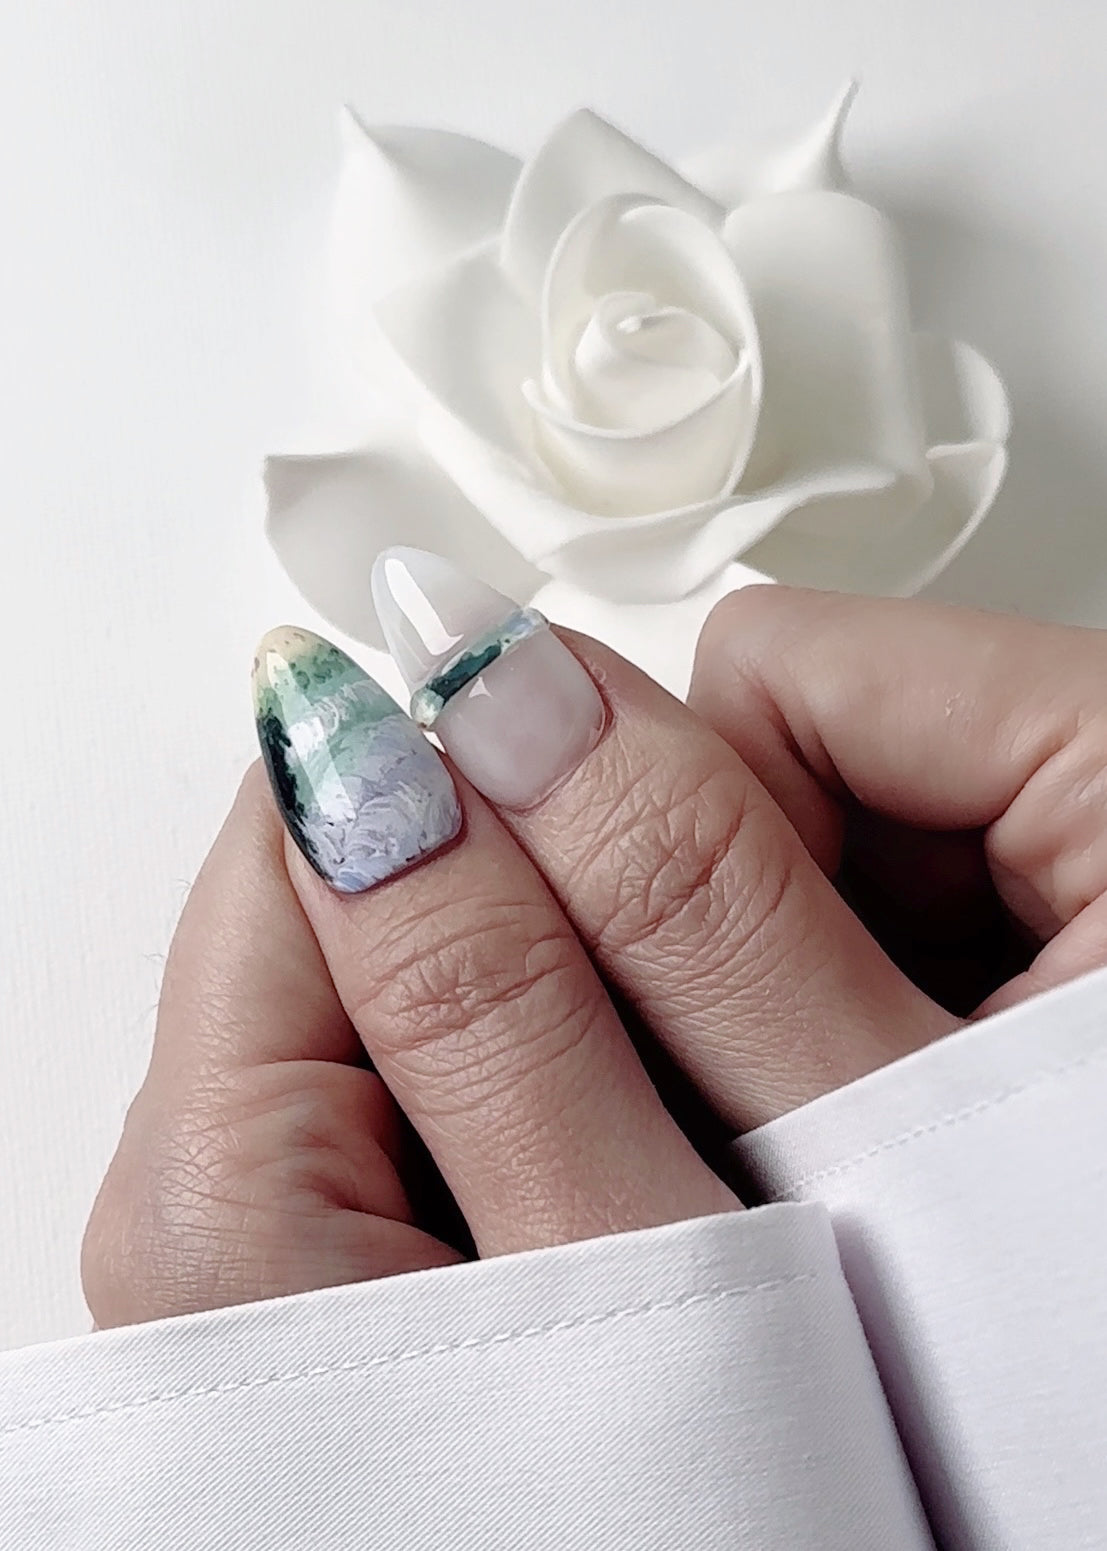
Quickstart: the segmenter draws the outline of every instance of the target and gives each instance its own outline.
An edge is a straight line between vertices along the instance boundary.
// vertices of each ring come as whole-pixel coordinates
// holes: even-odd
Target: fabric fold
[[[93,1551],[156,1544],[161,1551],[207,1546],[364,1548],[403,1551],[525,1545],[533,1551],[575,1548],[726,1548],[917,1551],[932,1547],[841,1271],[826,1213],[817,1205],[767,1208],[160,1322],[5,1354],[0,1360],[0,1517],[6,1544],[44,1551]]]
[[[735,1144],[742,1163],[770,1198],[823,1202],[831,1214],[845,1270],[938,1541],[963,1551],[1069,1551],[1102,1546],[1107,1511],[1107,1257],[1107,1156],[1102,1119],[1107,1110],[1107,971],[1100,971],[971,1026],[757,1130]]]

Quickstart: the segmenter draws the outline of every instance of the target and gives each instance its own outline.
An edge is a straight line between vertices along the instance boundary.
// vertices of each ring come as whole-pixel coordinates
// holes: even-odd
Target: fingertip
[[[259,890],[270,894],[273,885],[287,887],[282,841],[284,828],[273,800],[268,777],[261,759],[257,757],[246,769],[240,779],[233,798],[194,883],[192,893],[205,892],[213,876],[216,893],[226,894],[228,877],[236,880],[233,892],[240,897],[256,897]]]
[[[841,610],[843,602],[863,602],[837,593],[767,582],[747,585],[726,595],[714,605],[701,628],[694,659],[688,704],[694,705],[698,698],[709,692],[722,671],[729,678],[737,667],[764,657],[768,651],[781,656],[793,640],[825,622],[830,615]]]
[[[248,765],[240,780],[232,806],[232,810],[241,805],[250,811],[264,807],[272,812],[273,808],[269,781],[262,758],[258,755]]]
[[[244,771],[229,809],[192,886],[167,959],[154,1053],[204,1069],[238,1067],[269,1059],[308,1058],[347,1061],[358,1052],[357,1042],[333,991],[320,950],[289,875],[284,846],[285,828],[275,807],[263,762],[258,758]]]
[[[284,828],[274,799],[270,779],[261,756],[252,761],[242,775],[224,825],[240,826],[257,834],[275,853],[279,852],[279,839]]]

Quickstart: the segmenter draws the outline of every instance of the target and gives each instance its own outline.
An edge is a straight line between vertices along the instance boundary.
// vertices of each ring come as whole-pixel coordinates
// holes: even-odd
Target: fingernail
[[[431,727],[466,777],[492,802],[521,811],[536,804],[576,768],[599,739],[605,720],[604,704],[589,675],[536,611],[519,608],[512,600],[435,555],[412,548],[390,548],[377,557],[372,576],[373,596],[382,630],[412,695],[412,715],[422,726]]]
[[[454,784],[438,753],[389,695],[340,649],[308,631],[282,626],[263,637],[254,659],[253,688],[256,721],[262,752],[279,810],[296,844],[319,875],[339,893],[359,893],[395,875],[452,840],[461,827],[461,811]]]

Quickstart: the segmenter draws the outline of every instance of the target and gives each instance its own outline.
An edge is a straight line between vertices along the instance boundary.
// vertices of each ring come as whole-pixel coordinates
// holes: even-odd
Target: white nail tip
[[[415,693],[412,711],[425,726],[432,720],[436,736],[469,780],[493,803],[523,811],[541,801],[572,772],[598,741],[606,719],[603,702],[588,673],[538,616],[532,630],[531,612],[436,555],[410,548],[392,548],[379,556],[372,574],[373,595],[381,626],[401,673]],[[474,671],[457,673],[472,648]]]
[[[399,669],[409,687],[421,686],[472,640],[495,627],[518,607],[511,599],[476,578],[471,577],[440,556],[414,548],[396,547],[383,551],[374,564],[371,581],[373,599],[383,633]]]

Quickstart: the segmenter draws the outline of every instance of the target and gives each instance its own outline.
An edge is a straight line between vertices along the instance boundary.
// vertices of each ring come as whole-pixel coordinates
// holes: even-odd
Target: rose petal
[[[426,128],[364,126],[350,108],[342,116],[343,163],[332,208],[327,261],[329,290],[338,328],[362,377],[376,371],[377,339],[372,307],[382,295],[446,262],[464,250],[500,230],[521,163],[508,153],[469,137]]]
[[[613,293],[600,301],[582,333],[570,360],[572,403],[554,397],[553,404],[592,426],[643,434],[690,414],[712,399],[739,364],[735,350],[711,325],[693,313],[674,307],[658,307],[654,297],[643,293]]]
[[[550,263],[542,304],[544,380],[548,398],[529,387],[527,395],[536,413],[539,450],[570,499],[592,513],[625,517],[682,507],[728,493],[741,476],[754,443],[761,397],[761,359],[753,311],[732,259],[717,235],[699,219],[678,209],[619,194],[584,211],[565,232]],[[738,352],[746,352],[727,382],[700,407],[647,433],[584,425],[562,409],[576,400],[572,355],[586,326],[608,296],[630,281],[661,304],[679,307],[703,319]]]
[[[691,181],[728,209],[764,193],[810,190],[850,190],[850,180],[841,160],[841,141],[845,123],[858,89],[858,82],[850,80],[838,90],[828,110],[814,126],[795,139],[758,150],[753,147],[729,144],[707,150],[682,162],[682,170]]]
[[[771,580],[742,564],[732,564],[688,598],[661,604],[613,603],[563,581],[552,581],[533,598],[533,605],[554,622],[595,636],[644,670],[676,696],[683,697],[687,694],[696,645],[704,620],[714,605],[725,595],[742,587]]]
[[[916,333],[915,340],[917,371],[928,445],[932,447],[977,441],[1004,443],[1010,432],[1010,405],[1005,387],[995,370],[983,356],[968,344],[927,333]]]
[[[747,359],[707,402],[674,423],[647,433],[603,429],[584,425],[560,414],[532,391],[527,393],[535,413],[538,445],[543,460],[555,475],[568,498],[588,512],[623,520],[617,525],[624,534],[626,522],[644,514],[665,512],[714,499],[730,492],[742,471],[757,421],[757,397],[753,372]]]
[[[725,210],[664,162],[589,109],[576,112],[558,126],[522,169],[507,213],[501,247],[501,264],[513,284],[536,306],[541,296],[547,265],[564,231],[583,210],[608,196],[632,193],[679,207],[718,229]]]
[[[961,550],[988,513],[1001,486],[1007,463],[1006,449],[988,442],[931,448],[926,457],[933,487],[928,500],[918,503],[913,484],[900,482],[893,490],[867,496],[825,497],[799,514],[801,520],[785,522],[745,554],[744,561],[786,584],[872,595],[910,596],[932,581]]]
[[[724,234],[744,281],[758,325],[765,376],[765,391],[757,442],[743,485],[751,490],[783,478],[817,477],[824,468],[859,463],[883,468],[929,485],[925,464],[926,443],[915,375],[915,348],[909,322],[905,277],[892,224],[873,207],[841,193],[819,192],[765,196],[737,209],[728,219]]]
[[[657,519],[636,519],[633,539],[623,536],[625,524],[608,524],[567,544],[557,554],[543,556],[542,568],[553,575],[570,577],[582,585],[595,587],[601,577],[605,596],[645,602],[685,597],[701,587],[739,555],[746,563],[766,567],[749,559],[761,540],[800,508],[839,493],[848,502],[880,488],[885,476],[878,470],[857,469],[828,471],[819,481],[805,480],[782,484],[744,500],[729,498],[713,505],[662,514]]]
[[[506,282],[497,262],[494,242],[455,259],[430,279],[396,291],[377,306],[377,317],[384,336],[426,394],[492,445],[519,456],[531,442],[530,418],[521,387],[541,369],[539,317]]]
[[[652,295],[658,304],[680,307],[700,317],[732,344],[736,355],[743,348],[750,354],[756,391],[760,391],[761,367],[757,327],[749,296],[728,249],[717,233],[696,217],[680,209],[647,201],[635,195],[619,194],[603,200],[581,213],[562,234],[549,264],[541,300],[543,362],[553,402],[573,401],[570,358],[583,330],[604,296],[629,289]]]
[[[435,408],[425,413],[421,428],[430,453],[505,539],[539,569],[619,603],[662,602],[691,594],[798,508],[831,494],[880,489],[890,482],[886,471],[861,466],[839,467],[808,478],[779,484],[755,496],[725,499],[651,515],[611,520],[570,505],[515,460],[482,443],[468,428]]]
[[[388,445],[333,454],[271,457],[266,464],[267,532],[275,552],[297,588],[322,617],[353,638],[375,647],[384,645],[371,601],[369,580],[372,563],[382,549],[396,543],[429,548],[481,574],[491,584],[524,603],[545,579],[502,539],[413,440],[397,435]]]
[[[926,455],[934,477],[934,496],[912,526],[916,530],[912,546],[905,545],[899,564],[902,596],[918,592],[941,574],[961,551],[990,512],[1000,492],[1009,463],[1006,447],[987,443],[967,443],[959,446],[933,446]]]

